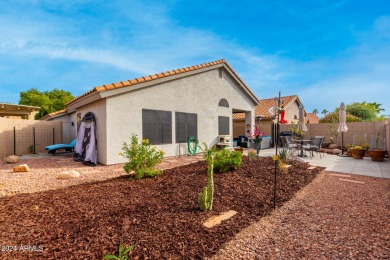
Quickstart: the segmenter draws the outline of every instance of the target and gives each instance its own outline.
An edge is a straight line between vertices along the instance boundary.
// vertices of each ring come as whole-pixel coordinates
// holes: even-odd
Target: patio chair
[[[320,155],[321,160],[322,158],[321,153],[320,148],[321,150],[322,143],[324,139],[323,137],[313,137],[315,138],[311,138],[311,140],[309,144],[303,146],[304,150],[309,152],[311,159],[314,155],[314,151],[315,152]]]
[[[291,137],[289,136],[280,136],[281,141],[282,145],[283,148],[287,148],[288,151],[290,155],[293,155],[298,147],[299,146],[295,143],[291,141]]]
[[[48,150],[48,153],[53,155],[63,153],[68,153],[73,152],[76,144],[76,139],[74,139],[71,143],[67,144],[57,144],[46,146],[45,149]],[[57,152],[57,150],[65,150],[65,152]]]
[[[315,136],[315,138],[322,138],[322,141],[321,142],[319,151],[323,152],[322,155],[324,158],[325,156],[326,153],[322,151],[324,150],[322,148],[325,141],[325,138],[327,137],[323,136]]]

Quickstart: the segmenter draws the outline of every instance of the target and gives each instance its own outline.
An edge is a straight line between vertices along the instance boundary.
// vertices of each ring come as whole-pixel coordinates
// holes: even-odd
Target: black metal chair
[[[290,155],[293,155],[298,147],[299,146],[295,143],[291,141],[291,136],[280,136],[281,144],[282,142],[282,147],[287,149]]]
[[[310,143],[308,145],[304,145],[303,148],[307,151],[309,152],[311,159],[314,155],[314,151],[315,152],[320,155],[321,160],[322,158],[321,153],[321,149],[322,143],[324,139],[323,137],[315,137],[310,139]]]

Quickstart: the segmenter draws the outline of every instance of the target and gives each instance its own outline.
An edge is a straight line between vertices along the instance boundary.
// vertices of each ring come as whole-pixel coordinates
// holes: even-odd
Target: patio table
[[[300,157],[307,157],[307,155],[303,154],[303,144],[308,143],[310,143],[311,140],[307,140],[301,139],[303,140],[295,140],[295,144],[296,142],[299,146],[300,144],[300,154],[297,155]]]

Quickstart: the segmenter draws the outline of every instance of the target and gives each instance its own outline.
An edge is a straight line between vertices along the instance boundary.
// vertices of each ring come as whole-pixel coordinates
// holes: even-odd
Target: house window
[[[224,98],[222,98],[219,102],[219,104],[218,105],[222,107],[226,107],[229,108],[229,104],[227,100]]]
[[[191,113],[187,113],[177,112],[175,113],[176,129],[176,143],[182,142],[186,142],[188,138],[189,137],[193,137],[197,138],[197,114]]]
[[[154,145],[163,144],[172,144],[172,112],[168,111],[154,110],[142,109],[142,127],[143,139],[149,139],[150,144]]]
[[[218,119],[218,134],[221,135],[229,135],[230,131],[230,128],[229,117],[219,116]]]

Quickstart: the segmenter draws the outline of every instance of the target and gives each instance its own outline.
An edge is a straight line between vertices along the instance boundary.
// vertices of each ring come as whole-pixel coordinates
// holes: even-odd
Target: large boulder
[[[11,155],[11,156],[6,157],[6,162],[9,163],[17,163],[19,161],[19,157],[15,155]]]
[[[13,168],[13,171],[16,172],[29,172],[30,170],[27,164],[21,164],[23,165],[18,165]]]
[[[74,170],[69,170],[71,171],[65,171],[60,173],[57,177],[57,179],[67,179],[76,178],[80,177],[80,173],[78,171]]]
[[[341,153],[341,150],[339,149],[333,149],[332,152],[333,150],[333,154],[337,155]]]

